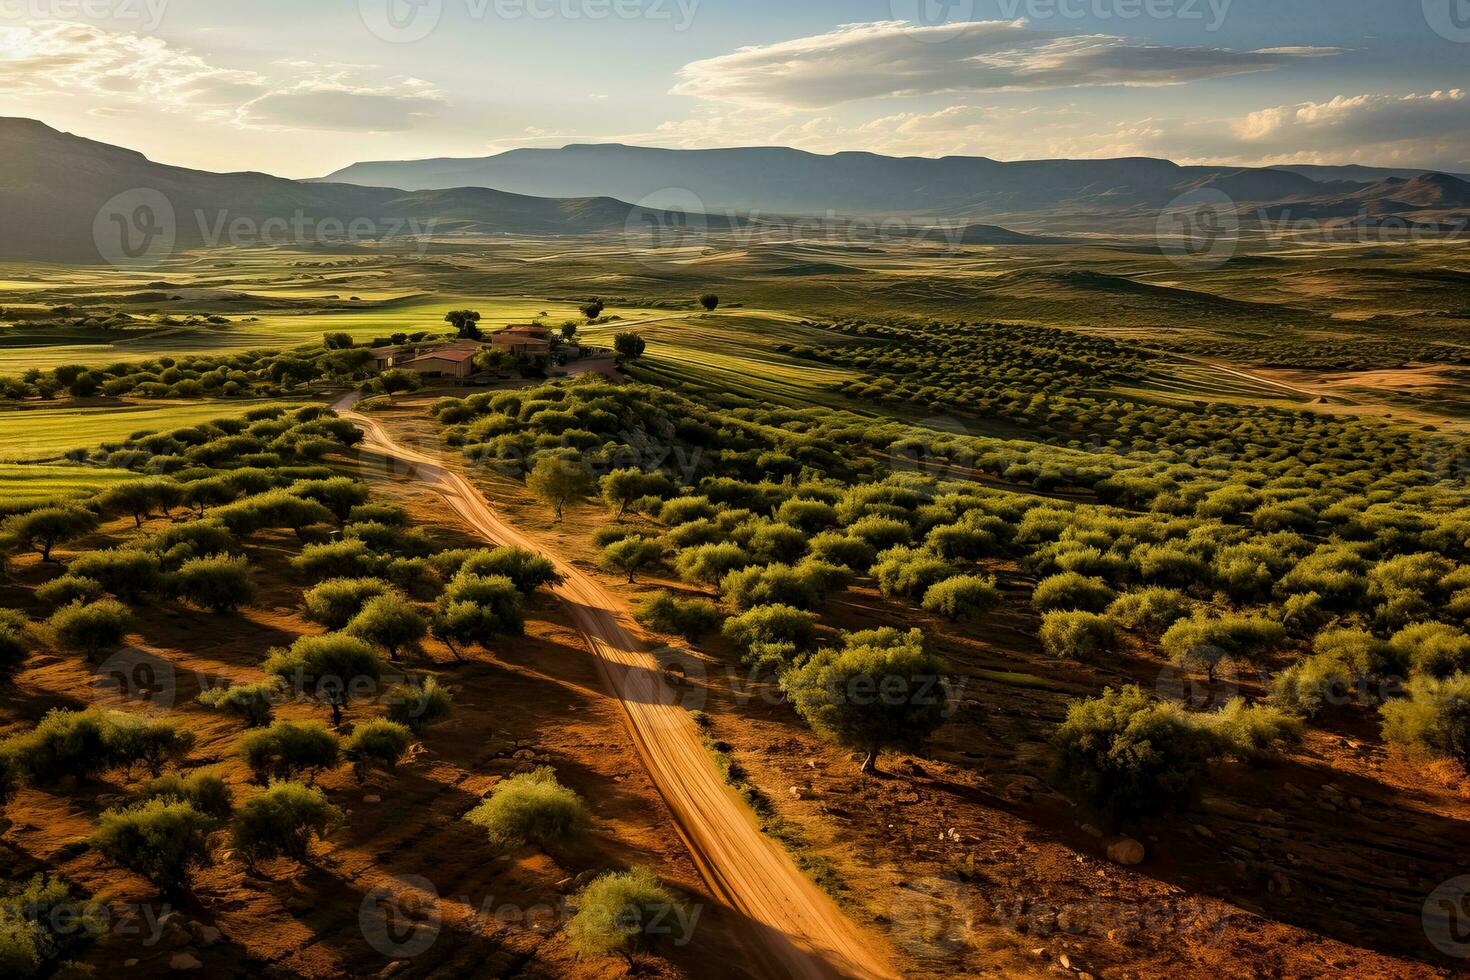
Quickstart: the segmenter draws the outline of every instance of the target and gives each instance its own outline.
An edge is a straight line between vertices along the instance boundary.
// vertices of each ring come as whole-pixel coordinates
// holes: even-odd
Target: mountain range
[[[1430,171],[1298,167],[1260,168],[1185,166],[1153,158],[1000,162],[981,157],[896,158],[867,153],[814,154],[782,147],[674,151],[612,144],[517,150],[490,157],[358,164],[316,181],[296,181],[260,173],[211,173],[154,163],[140,153],[60,132],[36,120],[0,117],[0,213],[7,221],[0,258],[84,263],[118,259],[108,242],[162,227],[160,213],[169,216],[170,248],[185,249],[214,244],[282,244],[342,237],[374,239],[455,234],[533,236],[627,234],[634,243],[649,230],[679,233],[700,210],[699,228],[719,232],[741,224],[783,229],[782,216],[903,216],[913,238],[955,244],[1016,246],[1064,244],[1068,233],[1152,229],[1159,214],[1183,195],[1200,195],[1276,221],[1312,219],[1351,227],[1365,223],[1407,222],[1417,227],[1446,228],[1470,218],[1470,180]]]
[[[323,179],[362,185],[385,185],[417,190],[471,185],[552,197],[593,193],[655,206],[692,197],[712,213],[820,214],[825,212],[988,221],[1019,218],[1034,226],[1056,228],[1058,215],[1114,214],[1137,210],[1155,211],[1192,192],[1219,191],[1242,205],[1348,197],[1375,185],[1389,193],[1388,181],[1420,178],[1431,172],[1354,168],[1181,166],[1167,160],[1144,158],[1002,162],[982,157],[896,158],[861,152],[822,155],[781,147],[681,150],[601,144],[548,149],[519,149],[484,158],[358,163]],[[1470,176],[1448,178],[1464,184]]]

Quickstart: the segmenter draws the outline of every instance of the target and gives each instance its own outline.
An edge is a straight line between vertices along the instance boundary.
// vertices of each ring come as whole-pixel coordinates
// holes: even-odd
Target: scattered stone
[[[203,962],[192,953],[185,951],[173,955],[168,962],[171,970],[180,971],[198,970],[203,968]]]
[[[382,802],[382,796],[375,794],[368,794],[363,797],[363,802],[367,804],[378,804]]]
[[[188,929],[197,941],[206,947],[214,945],[222,940],[222,933],[218,928],[195,921],[189,921]]]
[[[1123,866],[1135,866],[1140,864],[1144,861],[1146,854],[1143,844],[1131,838],[1123,837],[1110,844],[1107,849],[1107,856],[1109,860]]]
[[[129,958],[124,961],[124,966],[128,968],[134,968],[141,962],[136,958]]]
[[[803,792],[801,788],[793,785],[789,788],[788,792],[793,798],[798,800],[803,799]]]
[[[1207,840],[1215,840],[1215,834],[1208,828],[1202,825],[1196,824],[1193,829],[1197,835]]]

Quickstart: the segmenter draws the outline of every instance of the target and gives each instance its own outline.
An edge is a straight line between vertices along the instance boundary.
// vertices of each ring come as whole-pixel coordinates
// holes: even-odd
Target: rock
[[[363,797],[363,802],[367,804],[378,804],[382,802],[382,796],[375,794],[370,794]]]
[[[1208,828],[1202,825],[1196,824],[1193,829],[1197,835],[1207,840],[1215,840],[1215,834]]]
[[[788,791],[789,795],[795,799],[799,800],[803,798],[803,792],[801,787],[792,785]]]
[[[520,749],[513,753],[512,757],[517,760],[529,761],[535,759],[535,753],[529,749]]]
[[[1046,947],[1037,947],[1031,950],[1032,955],[1039,958],[1047,958],[1048,954]]]
[[[1072,960],[1068,954],[1063,954],[1058,957],[1058,964],[1064,969],[1070,970],[1074,969]]]
[[[169,961],[169,966],[172,970],[179,971],[199,970],[203,968],[203,962],[196,956],[186,951],[173,955]]]
[[[1125,866],[1135,866],[1140,864],[1144,861],[1146,854],[1145,847],[1139,842],[1131,838],[1123,837],[1108,845],[1107,856],[1110,861]]]
[[[1089,836],[1101,839],[1104,835],[1100,829],[1090,824],[1081,824],[1080,829]]]
[[[222,933],[218,928],[195,921],[189,921],[188,929],[198,942],[207,947],[220,942],[222,938]]]
[[[141,962],[136,958],[129,958],[124,961],[124,966],[128,968],[134,968]]]
[[[583,887],[599,876],[600,872],[595,870],[589,870],[579,873],[573,880],[573,887],[579,889]]]

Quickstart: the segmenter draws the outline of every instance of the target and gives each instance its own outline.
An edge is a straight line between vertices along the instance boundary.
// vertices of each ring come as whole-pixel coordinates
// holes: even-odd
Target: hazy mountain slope
[[[178,248],[189,248],[221,241],[251,244],[293,241],[304,233],[308,240],[349,233],[362,238],[388,237],[421,231],[538,234],[581,234],[662,223],[666,216],[607,198],[551,200],[474,187],[421,193],[337,183],[304,183],[257,173],[209,173],[153,163],[140,153],[64,134],[31,119],[0,119],[0,210],[7,218],[7,234],[0,238],[0,258],[92,263],[108,257],[99,251],[97,237],[117,236],[116,221],[132,221],[138,204],[164,200],[171,215]]]
[[[691,194],[713,210],[766,211],[811,214],[825,211],[959,215],[974,218],[1003,213],[1061,210],[1111,210],[1162,206],[1181,193],[1221,180],[1250,188],[1250,200],[1275,200],[1300,195],[1316,185],[1308,178],[1286,171],[1219,167],[1182,167],[1169,161],[1146,158],[1001,162],[979,157],[896,158],[867,153],[842,153],[826,156],[785,148],[758,147],[710,150],[671,150],[611,144],[516,150],[487,158],[361,163],[332,174],[326,180],[417,189],[457,186],[486,186],[522,193],[556,197],[593,194],[654,203]]]

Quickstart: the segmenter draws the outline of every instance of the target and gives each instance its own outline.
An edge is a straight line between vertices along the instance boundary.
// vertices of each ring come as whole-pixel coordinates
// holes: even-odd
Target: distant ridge
[[[270,240],[270,227],[286,237],[300,224],[315,230],[358,227],[363,238],[392,237],[431,229],[436,235],[463,232],[549,235],[598,233],[673,221],[675,217],[605,197],[583,196],[570,199],[546,199],[472,186],[423,192],[336,183],[300,182],[258,173],[219,174],[157,164],[140,153],[67,134],[30,119],[0,118],[0,213],[6,218],[6,234],[0,237],[0,258],[85,263],[104,261],[95,234],[98,222],[114,217],[103,212],[121,194],[126,208],[139,193],[161,195],[174,215],[175,248],[193,248],[219,240],[236,220],[261,231],[250,244]]]

